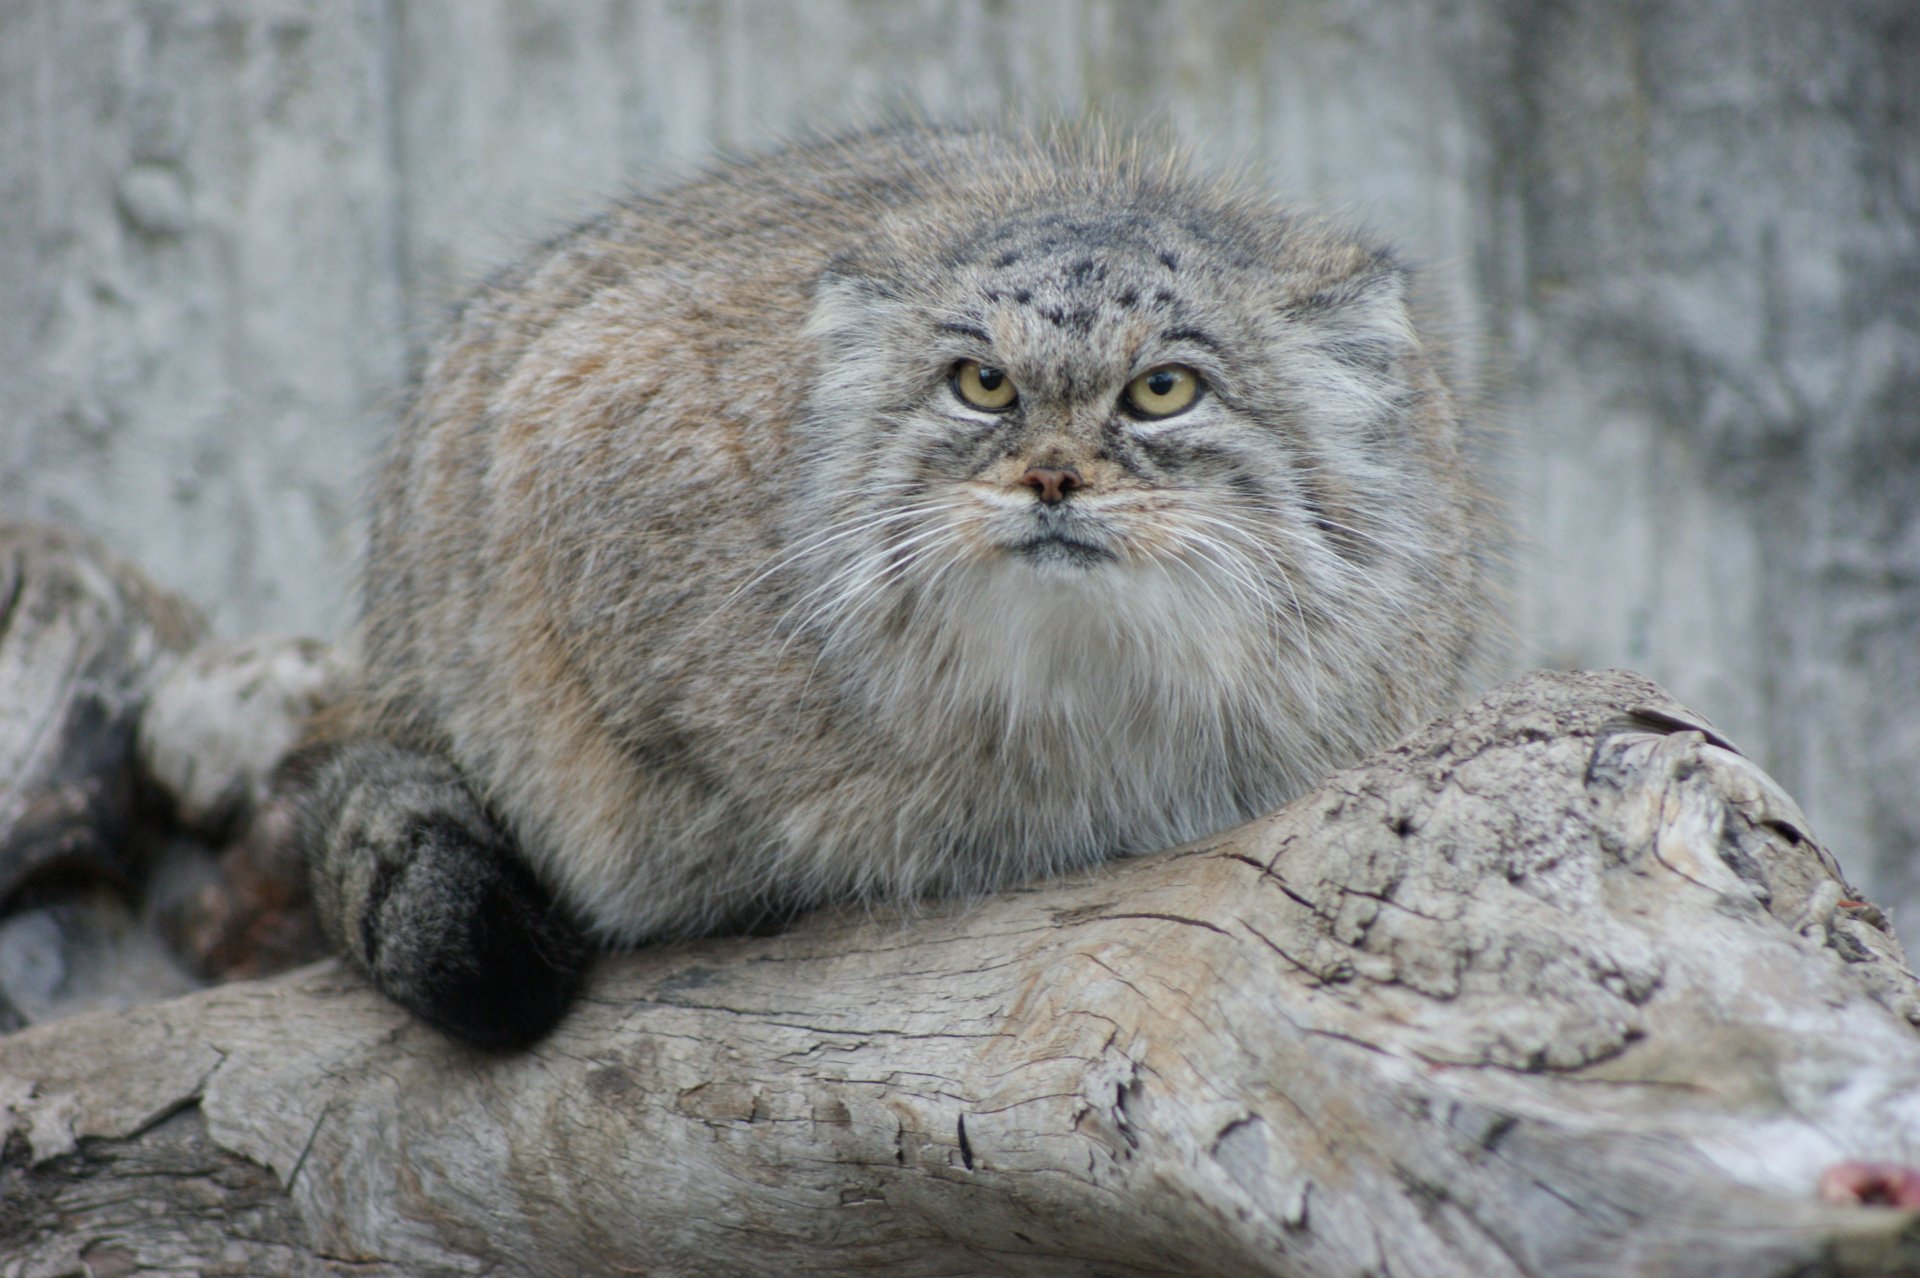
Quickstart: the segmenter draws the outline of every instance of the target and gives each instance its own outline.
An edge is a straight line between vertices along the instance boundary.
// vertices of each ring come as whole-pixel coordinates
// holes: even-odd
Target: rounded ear
[[[814,304],[802,331],[805,339],[830,349],[850,337],[870,335],[884,296],[872,279],[850,273],[844,259],[835,259],[820,275],[813,290]]]
[[[1407,273],[1388,259],[1376,259],[1377,264],[1293,302],[1284,309],[1284,341],[1290,348],[1289,364],[1304,410],[1335,431],[1378,437],[1390,431],[1426,379],[1417,367],[1423,351],[1407,301]]]
[[[1315,335],[1314,346],[1343,365],[1380,376],[1390,375],[1398,360],[1419,343],[1407,301],[1407,271],[1384,257],[1377,260],[1375,269],[1361,272],[1313,294],[1288,308],[1291,317],[1310,326]]]
[[[811,384],[815,394],[830,392],[841,403],[865,403],[871,406],[897,402],[909,392],[915,370],[911,361],[901,359],[902,337],[921,328],[915,309],[891,283],[837,261],[830,264],[815,283],[813,307],[801,332],[815,355]]]

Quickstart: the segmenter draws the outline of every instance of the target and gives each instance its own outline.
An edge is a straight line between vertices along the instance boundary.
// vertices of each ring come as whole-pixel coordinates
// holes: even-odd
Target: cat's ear
[[[802,334],[810,340],[831,346],[851,339],[862,343],[875,337],[901,310],[900,290],[873,274],[862,270],[845,256],[830,261],[814,283],[812,308]]]
[[[1408,302],[1407,272],[1386,258],[1379,258],[1369,267],[1290,302],[1283,309],[1280,337],[1300,407],[1333,429],[1377,436],[1403,415],[1417,385],[1424,383],[1422,350]]]
[[[1408,301],[1408,273],[1384,255],[1364,270],[1317,290],[1287,307],[1289,317],[1311,332],[1313,348],[1357,372],[1389,377],[1399,360],[1419,345]]]
[[[842,403],[893,403],[912,386],[915,370],[899,358],[899,334],[915,331],[911,307],[892,283],[844,261],[831,262],[814,283],[812,308],[801,333],[813,354],[812,387],[815,394],[827,393]]]

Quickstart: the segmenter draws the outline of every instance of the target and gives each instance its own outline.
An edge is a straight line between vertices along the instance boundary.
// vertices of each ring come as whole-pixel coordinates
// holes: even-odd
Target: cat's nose
[[[1078,471],[1072,468],[1045,468],[1035,467],[1027,470],[1021,477],[1020,482],[1034,489],[1042,502],[1051,505],[1061,502],[1069,492],[1082,486],[1084,481]]]

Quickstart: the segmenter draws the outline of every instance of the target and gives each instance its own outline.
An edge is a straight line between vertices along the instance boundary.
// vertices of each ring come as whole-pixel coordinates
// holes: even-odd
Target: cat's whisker
[[[1251,574],[1251,561],[1229,543],[1187,529],[1183,530],[1187,544],[1217,567],[1228,570],[1214,555],[1231,556],[1247,566],[1234,568],[1236,581],[1245,583],[1246,601],[1270,619],[1277,639],[1293,641],[1299,647],[1309,670],[1317,666],[1311,624],[1297,595],[1284,572],[1276,574],[1288,597],[1285,605],[1270,591],[1262,588]],[[1298,676],[1298,666],[1288,662],[1284,667],[1286,681],[1293,696],[1313,713],[1318,713],[1319,701],[1318,680],[1310,676]]]
[[[782,616],[781,620],[821,593],[830,590],[848,573],[855,573],[872,558],[884,556],[941,527],[940,521],[928,521],[925,516],[938,514],[950,509],[947,503],[929,502],[915,507],[910,513],[894,512],[860,521],[836,534],[831,541],[839,542],[861,533],[879,534],[879,544],[858,546],[838,567],[833,568],[822,581],[794,600]],[[891,526],[909,522],[926,526],[913,531],[904,541],[891,539]],[[814,563],[809,569],[816,574],[830,564]],[[825,548],[823,543],[816,550]]]
[[[1270,560],[1291,589],[1290,575],[1302,570],[1300,564],[1279,560],[1272,544],[1273,540],[1286,540],[1313,552],[1318,562],[1318,571],[1331,571],[1336,577],[1354,579],[1369,603],[1384,603],[1391,612],[1412,622],[1414,616],[1379,573],[1331,552],[1277,518],[1259,521],[1258,531],[1267,537],[1255,536],[1255,531],[1212,516],[1190,512],[1186,516],[1221,528],[1250,549]],[[1344,625],[1354,617],[1352,609],[1335,610],[1330,623]],[[1365,625],[1351,625],[1358,638],[1365,640],[1377,636],[1377,630]]]
[[[837,646],[841,633],[856,621],[867,607],[881,600],[883,590],[890,580],[903,575],[919,562],[937,551],[942,543],[936,539],[929,545],[923,544],[910,556],[883,566],[880,577],[870,582],[862,597],[848,601],[852,606],[846,607],[837,621],[819,643],[819,651],[810,667],[804,689],[810,686],[821,663]],[[959,547],[954,557],[955,562],[964,557],[964,546],[956,533],[951,540]],[[951,528],[934,531],[955,533]],[[922,544],[929,539],[921,537]]]
[[[1305,632],[1311,623],[1292,581],[1294,566],[1280,559],[1272,547],[1247,538],[1244,544],[1265,559],[1272,570],[1271,577],[1286,591],[1291,609],[1281,609],[1241,546],[1244,533],[1229,522],[1195,512],[1184,512],[1181,520],[1170,524],[1170,530],[1177,538],[1190,545],[1207,545],[1231,552],[1245,565],[1243,578],[1253,587],[1254,597],[1274,610],[1277,615],[1289,617]],[[1221,529],[1227,537],[1214,537],[1200,531],[1195,524]]]
[[[783,650],[800,634],[817,631],[827,622],[827,635],[818,644],[823,653],[831,649],[833,639],[846,621],[880,599],[889,581],[905,572],[928,551],[930,542],[935,547],[951,530],[936,525],[904,541],[871,550],[842,569],[829,584],[834,587],[833,592],[825,596],[802,618],[790,626]]]
[[[1379,536],[1319,512],[1310,517],[1312,523],[1369,545],[1388,559],[1422,577],[1444,594],[1452,592],[1456,587],[1436,572],[1418,551],[1418,537],[1407,531],[1397,540]],[[1284,507],[1270,501],[1253,504],[1247,508],[1271,518],[1263,526],[1276,535],[1299,544],[1320,546],[1319,542],[1299,526],[1306,517],[1301,511]],[[1380,579],[1363,566],[1333,551],[1337,571],[1350,571],[1360,575],[1368,587],[1381,584]]]
[[[847,602],[847,596],[863,587],[862,579],[879,567],[884,578],[886,563],[902,552],[942,535],[947,529],[937,524],[901,541],[888,543],[862,552],[822,583],[794,602],[775,622],[776,629],[788,629],[788,639],[811,628],[815,622],[836,612]],[[788,619],[796,611],[822,596],[826,597],[789,628]]]
[[[709,614],[709,620],[725,610],[754,587],[784,569],[820,552],[828,546],[861,534],[873,532],[876,528],[913,520],[948,507],[950,503],[942,499],[934,499],[875,515],[865,510],[857,511],[798,542],[776,552],[765,565],[723,598]]]

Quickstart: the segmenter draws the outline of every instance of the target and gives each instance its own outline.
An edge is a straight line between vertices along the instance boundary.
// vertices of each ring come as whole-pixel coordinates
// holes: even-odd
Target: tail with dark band
[[[583,935],[520,858],[511,838],[450,762],[440,755],[362,738],[332,748],[316,765],[298,825],[322,925],[336,947],[355,961],[383,994],[450,1035],[478,1047],[500,1050],[526,1046],[544,1036],[563,1015],[577,990],[587,953]]]

